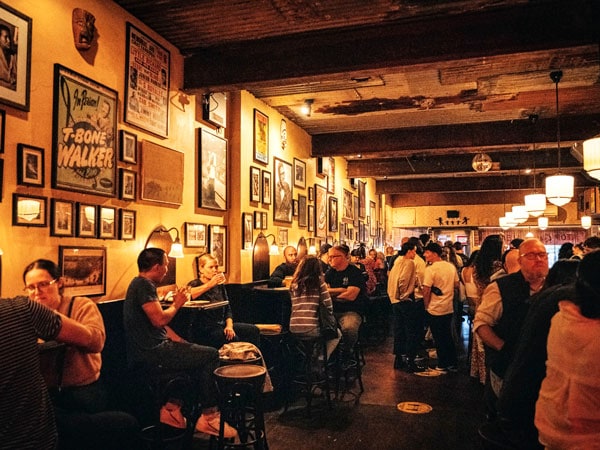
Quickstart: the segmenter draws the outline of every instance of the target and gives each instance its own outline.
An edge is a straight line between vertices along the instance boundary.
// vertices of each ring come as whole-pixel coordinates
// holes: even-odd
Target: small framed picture
[[[338,232],[338,199],[333,196],[329,196],[328,201],[328,219],[329,229],[328,227],[329,232]]]
[[[88,237],[95,238],[97,234],[96,232],[97,216],[98,216],[97,211],[98,209],[96,205],[81,203],[77,203],[77,237]]]
[[[52,199],[51,202],[51,221],[50,234],[51,236],[66,237],[70,237],[74,236],[74,222],[75,202],[66,200]]]
[[[131,240],[135,239],[136,231],[136,211],[131,210],[121,209],[119,212],[119,239],[124,240]]]
[[[13,215],[12,226],[30,226],[43,227],[47,226],[47,197],[25,195],[13,193]]]
[[[136,164],[137,162],[137,136],[134,134],[124,130],[120,130],[120,160],[127,163]]]
[[[26,185],[44,187],[44,149],[20,143],[17,146],[17,183],[20,185]]]
[[[262,212],[261,215],[262,230],[266,230],[268,227],[268,217],[267,212]]]
[[[269,117],[256,109],[254,109],[254,160],[267,165],[269,161]]]
[[[119,198],[123,200],[130,200],[135,201],[136,197],[136,172],[127,169],[119,168],[119,177],[120,185]]]
[[[298,226],[301,227],[306,227],[307,225],[307,197],[303,195],[298,195]]]
[[[242,233],[242,249],[251,250],[253,245],[253,213],[242,213],[242,224],[243,228]]]
[[[63,291],[64,295],[73,296],[80,296],[103,295],[106,293],[106,265],[107,255],[105,247],[73,247],[59,246],[59,265],[62,271],[61,275],[63,278]]]
[[[307,230],[310,232],[314,232],[315,216],[315,209],[314,205],[308,205],[307,208]]]
[[[287,246],[288,244],[288,229],[286,228],[279,228],[278,233],[278,244],[280,247]]]
[[[198,247],[198,248],[207,246],[206,226],[205,224],[185,222],[185,246],[188,247]]]
[[[266,170],[262,170],[262,203],[267,205],[271,203],[271,173]]]
[[[294,186],[302,189],[306,189],[306,163],[294,157],[294,165],[293,163],[294,171]]]
[[[258,211],[254,211],[254,228],[258,230],[262,230],[263,229],[262,224],[262,212]]]
[[[213,257],[218,261],[219,269],[223,272],[227,272],[227,227],[222,225],[209,225],[209,251]]]
[[[261,172],[259,168],[252,166],[250,168],[250,202],[260,202],[261,198],[261,182],[260,178]]]
[[[294,217],[298,217],[298,210],[299,208],[298,201],[297,199],[293,199],[292,202],[292,213]]]
[[[99,238],[106,239],[116,239],[117,234],[116,229],[116,208],[112,207],[104,206],[100,206],[99,211],[99,221],[98,232]]]
[[[313,187],[309,187],[308,190],[308,201],[314,201],[314,189]]]

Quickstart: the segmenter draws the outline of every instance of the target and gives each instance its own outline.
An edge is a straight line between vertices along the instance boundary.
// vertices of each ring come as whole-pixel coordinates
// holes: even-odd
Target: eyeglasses
[[[50,286],[56,283],[57,281],[56,279],[52,279],[54,280],[40,282],[36,284],[32,284],[24,287],[24,291],[28,291],[30,293],[34,293],[36,289],[39,290],[44,290],[48,288]]]
[[[549,253],[545,252],[528,252],[530,253],[520,254],[520,256],[526,259],[531,261],[536,259],[538,258],[544,260],[542,259],[547,259]]]

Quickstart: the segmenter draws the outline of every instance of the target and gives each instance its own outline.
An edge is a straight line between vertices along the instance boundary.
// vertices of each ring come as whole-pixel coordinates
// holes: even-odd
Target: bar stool
[[[334,363],[335,369],[335,393],[334,398],[343,401],[346,395],[351,396],[357,404],[360,396],[364,391],[364,387],[362,379],[362,367],[365,363],[360,338],[359,338],[352,349],[353,360],[349,361],[343,361],[342,352],[336,351],[336,358]],[[359,389],[357,393],[351,389],[357,381]],[[342,344],[341,341],[336,350],[340,349]]]
[[[221,421],[217,441],[219,450],[252,446],[256,450],[268,450],[262,400],[262,391],[267,370],[261,366],[253,364],[233,364],[218,367],[214,372],[215,377],[219,392],[219,406],[221,413]],[[225,421],[238,430],[239,442],[226,442],[223,434]],[[215,440],[211,438],[211,449]]]
[[[297,357],[296,366],[290,370],[291,385],[299,388],[301,393],[303,393],[306,400],[306,409],[309,416],[315,390],[319,388],[324,390],[328,408],[332,409],[327,358],[326,341],[320,336],[312,336],[292,335],[294,339],[290,361]],[[290,399],[289,392],[286,396],[284,412],[288,410]]]
[[[269,407],[270,411],[272,408],[277,409],[282,405],[290,385],[290,377],[289,358],[290,354],[289,343],[290,333],[281,327],[267,327],[258,325],[260,330],[260,346],[266,366],[274,388],[273,396],[267,397],[267,403],[272,403]]]

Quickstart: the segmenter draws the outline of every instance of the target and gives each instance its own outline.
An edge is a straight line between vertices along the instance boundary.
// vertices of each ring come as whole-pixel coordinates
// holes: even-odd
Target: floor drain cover
[[[444,374],[444,372],[437,371],[432,369],[428,369],[422,372],[414,372],[414,375],[416,375],[424,377],[436,377]]]
[[[419,402],[402,402],[397,405],[398,410],[406,413],[415,414],[424,414],[428,413],[432,411],[432,407],[427,404]]]

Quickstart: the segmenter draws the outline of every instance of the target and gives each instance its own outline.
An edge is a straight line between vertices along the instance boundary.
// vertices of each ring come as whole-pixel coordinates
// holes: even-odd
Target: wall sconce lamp
[[[273,237],[273,240],[269,248],[269,255],[279,255],[279,248],[276,241],[276,237],[272,234],[269,234],[265,236],[265,239],[268,239],[269,237]]]
[[[302,114],[308,117],[310,117],[312,112],[312,104],[314,103],[314,99],[305,99],[303,104],[300,109]]]
[[[158,238],[166,242],[164,244],[170,244],[170,248],[168,252],[168,256],[172,258],[182,258],[184,257],[182,244],[181,243],[178,229],[174,227],[167,229],[164,227],[158,227],[150,233],[145,245],[145,248],[152,247],[156,247],[163,248],[163,250],[167,251],[166,246],[159,245],[155,242],[151,243],[151,239],[153,242],[156,238],[155,234],[158,234]],[[176,235],[175,239],[173,241],[170,234],[171,231],[175,231]],[[167,236],[163,236],[166,232]]]

